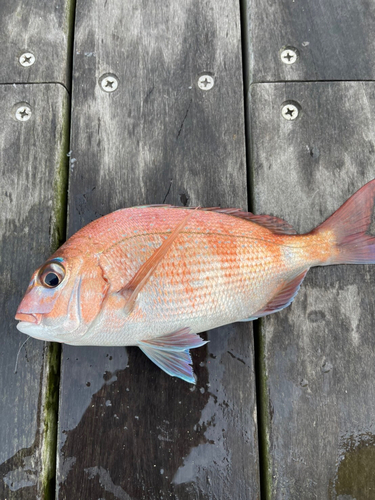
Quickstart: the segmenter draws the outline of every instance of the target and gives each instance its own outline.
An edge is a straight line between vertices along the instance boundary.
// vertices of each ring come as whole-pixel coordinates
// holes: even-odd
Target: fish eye
[[[65,270],[63,266],[59,263],[55,262],[50,262],[45,265],[41,270],[39,276],[40,283],[47,288],[54,288],[58,286],[63,280],[65,276]]]

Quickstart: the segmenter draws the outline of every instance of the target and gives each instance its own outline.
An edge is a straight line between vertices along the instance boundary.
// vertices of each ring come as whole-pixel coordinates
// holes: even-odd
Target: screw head
[[[201,75],[198,80],[198,86],[201,90],[205,90],[206,91],[212,89],[214,85],[214,77],[208,74],[203,74],[205,75]]]
[[[35,62],[35,55],[29,52],[24,52],[19,58],[19,62],[23,67],[27,67],[32,66]]]
[[[280,55],[281,61],[285,64],[290,65],[295,63],[298,57],[298,50],[293,47],[286,47],[286,48],[282,50]]]
[[[282,105],[281,113],[284,119],[291,121],[295,120],[298,117],[299,113],[299,106],[297,103],[291,102],[287,102]]]
[[[15,114],[15,118],[19,121],[23,122],[28,121],[31,117],[32,111],[30,106],[26,103],[19,103],[14,106]]]
[[[99,80],[99,84],[102,90],[109,93],[114,91],[118,88],[119,82],[117,76],[113,74],[108,73],[103,75],[102,75]]]

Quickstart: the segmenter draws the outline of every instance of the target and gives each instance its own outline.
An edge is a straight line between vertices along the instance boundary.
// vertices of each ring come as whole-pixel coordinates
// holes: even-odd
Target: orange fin
[[[239,209],[206,209],[205,210],[218,212],[248,220],[264,227],[270,230],[275,234],[297,234],[296,230],[287,222],[280,218],[268,215],[255,215],[250,212],[245,212]]]
[[[353,195],[332,215],[309,234],[323,233],[329,231],[334,234],[336,246],[338,253],[324,264],[375,264],[375,236],[374,232],[375,192],[375,179],[366,184]]]
[[[253,317],[248,319],[251,320],[256,319],[263,316],[280,311],[291,304],[298,292],[301,284],[308,270],[306,270],[296,276],[286,283],[284,285],[277,293],[261,310],[256,312]]]
[[[186,209],[206,211],[221,213],[248,220],[264,227],[276,234],[288,234],[290,235],[297,234],[296,230],[287,222],[280,218],[268,215],[254,215],[253,213],[244,211],[240,209],[234,208],[206,207],[208,208],[194,207],[181,207],[164,204],[166,205],[159,204],[161,205],[150,205],[138,207],[139,208],[151,208],[149,207],[163,208]]]
[[[126,305],[127,312],[129,313],[133,310],[138,294],[146,284],[154,272],[158,265],[164,257],[190,218],[194,215],[194,211],[192,211],[180,222],[161,245],[152,255],[139,269],[135,275],[123,289],[118,292],[128,299]]]

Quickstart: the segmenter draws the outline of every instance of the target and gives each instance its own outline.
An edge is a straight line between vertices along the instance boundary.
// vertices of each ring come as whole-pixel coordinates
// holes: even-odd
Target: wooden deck
[[[87,223],[118,208],[149,203],[170,203],[176,205],[237,207],[284,217],[301,233],[312,229],[366,182],[375,177],[375,3],[309,0],[178,1],[68,0],[37,1],[3,0],[0,4],[0,277],[1,342],[0,357],[0,499],[89,500],[229,499],[234,500],[374,500],[375,494],[375,302],[374,298],[375,268],[371,266],[340,266],[310,270],[292,306],[259,322],[230,325],[207,333],[210,343],[192,353],[198,380],[196,387],[165,375],[137,349],[58,346],[30,339],[20,352],[15,374],[16,354],[26,337],[16,329],[15,312],[32,273],[62,241]],[[295,121],[282,118],[283,104],[294,104],[300,113]],[[292,65],[284,62],[296,53],[298,59]],[[113,83],[118,85],[114,92],[106,92]]]

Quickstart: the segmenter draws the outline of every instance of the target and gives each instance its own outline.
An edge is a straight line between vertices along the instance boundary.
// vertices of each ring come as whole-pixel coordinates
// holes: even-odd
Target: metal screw
[[[24,53],[19,57],[19,62],[22,66],[27,67],[28,67],[34,64],[35,62],[35,57],[32,53],[28,52]]]
[[[101,87],[102,90],[106,92],[113,92],[118,88],[119,82],[118,77],[113,74],[105,74],[104,76],[103,74],[99,80],[99,83]]]
[[[283,63],[290,65],[296,62],[296,61],[298,57],[298,53],[296,49],[292,48],[286,48],[281,52],[280,56]]]
[[[289,121],[295,120],[298,116],[299,112],[298,106],[296,104],[290,103],[286,103],[288,104],[284,104],[281,111],[283,118]]]
[[[32,112],[30,106],[26,104],[21,104],[23,105],[16,105],[17,107],[15,112],[15,116],[18,121],[20,121],[24,122],[29,120],[31,116]]]
[[[211,75],[205,74],[206,75],[201,75],[198,80],[198,87],[202,90],[207,90],[205,91],[212,89],[214,85],[214,79]]]

